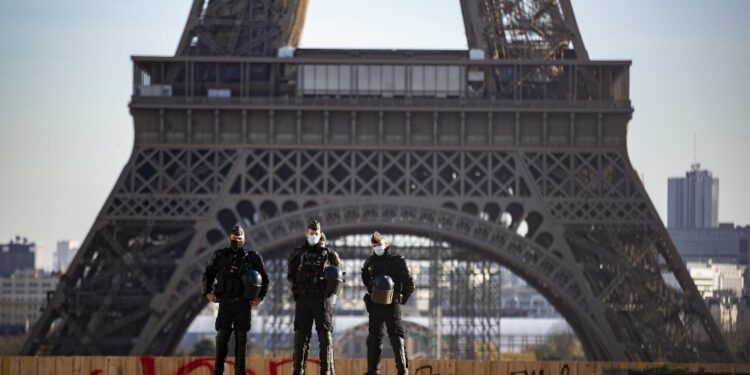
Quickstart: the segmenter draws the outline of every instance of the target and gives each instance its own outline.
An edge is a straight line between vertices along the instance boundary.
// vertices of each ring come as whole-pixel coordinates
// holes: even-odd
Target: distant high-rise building
[[[16,238],[5,244],[0,244],[0,277],[10,277],[16,270],[23,269],[35,269],[35,260],[36,246],[33,242],[29,242],[28,239],[16,236]]]
[[[733,276],[733,287],[729,288],[725,277],[721,289],[732,289],[735,295],[750,295],[750,226],[737,226],[733,223],[718,223],[718,205],[719,185],[718,178],[713,177],[710,171],[700,169],[700,164],[694,163],[685,178],[670,178],[668,189],[668,232],[683,260],[687,262],[689,269],[692,262],[691,275],[700,291],[702,285],[708,288],[707,282],[714,288],[712,277],[704,280],[706,275],[714,275],[714,271],[695,266],[695,262],[711,264],[723,264],[743,270],[738,275]],[[702,291],[704,298],[717,290],[709,288]]]
[[[54,257],[53,271],[60,272],[65,272],[78,249],[79,245],[76,241],[63,240],[57,242],[57,247],[55,252]]]
[[[41,314],[41,310],[48,298],[48,294],[54,292],[59,280],[59,276],[47,273],[41,270],[25,269],[19,269],[9,277],[0,277],[0,332],[21,333],[28,331],[29,327],[34,324]]]
[[[35,269],[45,270],[46,271],[52,271],[53,263],[53,255],[51,250],[46,247],[43,243],[36,243],[35,250]]]
[[[700,169],[700,163],[694,163],[684,177],[670,178],[668,182],[668,228],[711,228],[718,226],[718,201],[719,179],[713,177],[710,171]]]

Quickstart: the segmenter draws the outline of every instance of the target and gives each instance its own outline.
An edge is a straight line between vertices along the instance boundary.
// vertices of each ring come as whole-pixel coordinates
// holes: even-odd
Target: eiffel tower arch
[[[278,49],[298,45],[307,1],[237,0],[195,0],[175,57],[134,56],[134,90],[130,106],[136,134],[132,155],[71,265],[24,346],[22,354],[170,354],[205,301],[200,295],[199,279],[211,250],[222,245],[229,227],[239,222],[247,226],[249,244],[270,259],[279,259],[296,242],[309,216],[321,217],[327,235],[334,237],[380,230],[437,239],[498,262],[526,280],[553,304],[574,330],[591,360],[732,361],[732,356],[628,159],[626,143],[627,125],[633,111],[629,98],[629,61],[590,61],[568,0],[461,1],[470,51],[414,51]],[[283,282],[275,282],[270,293],[283,294]],[[667,285],[665,274],[677,282]]]

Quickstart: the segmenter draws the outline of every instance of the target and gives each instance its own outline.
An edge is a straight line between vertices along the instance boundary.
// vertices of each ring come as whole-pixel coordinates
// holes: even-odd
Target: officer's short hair
[[[319,221],[315,219],[312,219],[310,223],[308,224],[307,229],[310,229],[316,231],[321,231],[321,225]]]
[[[230,232],[230,235],[243,236],[244,236],[244,229],[239,225],[235,225]]]

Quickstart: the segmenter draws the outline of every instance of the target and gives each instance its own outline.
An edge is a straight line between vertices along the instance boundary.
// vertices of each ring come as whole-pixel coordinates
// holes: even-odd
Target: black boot
[[[242,375],[246,374],[246,358],[247,336],[248,331],[235,331],[235,375]]]
[[[367,348],[367,375],[380,375],[380,369],[379,364],[381,359],[382,351],[382,339],[380,340],[376,339],[373,335],[368,335],[366,342]]]
[[[393,349],[396,367],[398,375],[408,375],[408,359],[407,357],[404,338],[396,336],[390,338],[390,342]]]
[[[304,375],[305,372],[307,356],[308,356],[310,335],[309,333],[305,333],[301,331],[295,331],[294,340],[293,363],[293,375]]]
[[[215,354],[214,375],[224,375],[224,362],[227,356],[228,352],[228,344],[230,339],[231,331],[229,330],[218,330],[216,337],[216,350]]]
[[[334,360],[332,340],[332,333],[328,331],[324,332],[319,332],[320,350],[320,375],[335,375],[334,364]]]

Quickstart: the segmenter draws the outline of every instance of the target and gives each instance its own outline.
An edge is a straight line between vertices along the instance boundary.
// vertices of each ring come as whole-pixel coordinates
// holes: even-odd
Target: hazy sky
[[[0,0],[0,243],[19,233],[52,248],[57,239],[83,240],[129,156],[133,141],[132,119],[127,110],[132,78],[130,55],[173,55],[192,0],[70,1],[32,0]],[[647,190],[663,218],[666,211],[667,177],[685,174],[693,159],[693,135],[697,133],[697,159],[720,178],[720,220],[750,225],[750,169],[746,165],[750,158],[750,31],[745,22],[750,13],[750,1],[620,0],[572,0],[586,46],[592,59],[632,59],[631,96],[635,112],[629,128],[629,148],[633,164],[645,177]],[[378,48],[467,48],[458,0],[311,0],[301,47]]]

